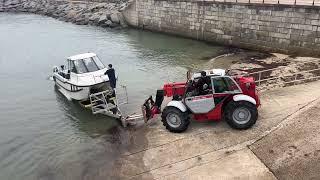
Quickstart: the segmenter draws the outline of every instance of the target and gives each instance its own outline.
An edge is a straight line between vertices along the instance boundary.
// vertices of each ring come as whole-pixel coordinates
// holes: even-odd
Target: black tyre
[[[162,118],[163,125],[171,132],[178,133],[180,133],[184,131],[188,128],[188,126],[190,123],[189,117],[187,112],[181,112],[178,108],[172,107],[169,106],[164,109],[161,116]]]
[[[258,117],[258,114],[257,107],[253,104],[249,102],[245,101],[241,101],[235,102],[236,101],[232,101],[227,104],[227,105],[224,112],[225,118],[225,119],[230,126],[235,129],[247,129],[251,127],[255,124]]]

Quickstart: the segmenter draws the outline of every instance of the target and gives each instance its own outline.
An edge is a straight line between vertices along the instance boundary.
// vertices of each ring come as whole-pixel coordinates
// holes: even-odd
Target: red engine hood
[[[242,77],[236,77],[235,79],[239,85],[244,94],[249,96],[255,99],[258,107],[260,105],[260,101],[258,93],[257,93],[255,81],[253,77],[244,77],[240,76]]]

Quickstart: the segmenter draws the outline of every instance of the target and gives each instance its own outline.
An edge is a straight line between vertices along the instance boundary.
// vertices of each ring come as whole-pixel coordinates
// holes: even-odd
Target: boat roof
[[[68,57],[68,60],[73,60],[71,61],[82,59],[96,56],[96,54],[92,53],[82,53],[84,54],[80,54]]]

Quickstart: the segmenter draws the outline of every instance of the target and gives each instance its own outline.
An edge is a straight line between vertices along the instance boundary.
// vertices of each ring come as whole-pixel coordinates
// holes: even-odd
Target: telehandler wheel
[[[233,128],[236,129],[247,129],[253,126],[258,118],[258,114],[257,107],[253,104],[249,102],[245,101],[232,101],[227,104],[227,105],[224,112],[226,122]]]
[[[162,118],[163,125],[171,132],[178,133],[180,133],[184,131],[188,128],[188,126],[190,123],[189,117],[187,112],[181,112],[178,108],[172,107],[169,106],[169,107],[164,108],[164,109],[161,116]]]

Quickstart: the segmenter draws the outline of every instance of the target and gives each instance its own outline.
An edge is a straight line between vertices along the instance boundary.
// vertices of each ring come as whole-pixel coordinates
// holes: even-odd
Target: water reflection
[[[218,46],[211,44],[203,43],[199,43],[199,41],[172,36],[165,35],[147,31],[141,31],[125,30],[126,37],[130,40],[128,43],[132,48],[136,49],[139,54],[138,57],[142,60],[147,61],[147,63],[141,63],[144,64],[148,64],[151,62],[156,62],[164,67],[175,66],[190,68],[196,67],[199,63],[199,61],[204,63],[208,61],[208,57],[214,57],[224,52],[226,48],[222,46]],[[143,51],[140,50],[143,49]]]

